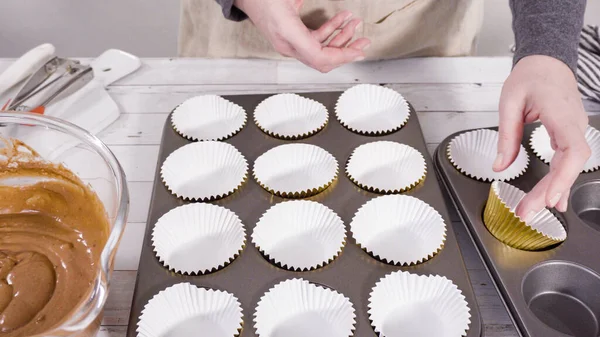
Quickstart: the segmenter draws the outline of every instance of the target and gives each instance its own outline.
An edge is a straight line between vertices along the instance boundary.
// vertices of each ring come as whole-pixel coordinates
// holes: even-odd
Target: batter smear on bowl
[[[97,195],[74,174],[63,166],[45,162],[30,148],[18,141],[6,141],[0,142],[0,336],[9,337],[38,335],[57,327],[70,318],[82,302],[89,297],[99,270],[100,256],[108,237],[109,223],[105,210]]]

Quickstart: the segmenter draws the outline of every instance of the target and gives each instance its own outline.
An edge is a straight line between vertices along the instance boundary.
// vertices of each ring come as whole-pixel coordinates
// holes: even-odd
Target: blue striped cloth
[[[600,42],[599,27],[595,26],[587,25],[583,27],[580,40],[578,52],[578,56],[577,73],[579,90],[585,99],[600,103]]]

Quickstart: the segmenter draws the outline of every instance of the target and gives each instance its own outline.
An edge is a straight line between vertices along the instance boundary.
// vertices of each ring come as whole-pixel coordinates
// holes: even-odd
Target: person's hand
[[[315,31],[309,30],[299,17],[299,12],[304,0],[235,0],[234,5],[244,12],[279,53],[286,56],[295,58],[307,65],[322,72],[328,72],[342,65],[364,59],[364,49],[370,45],[370,41],[365,38],[359,38],[352,42],[356,27],[361,23],[361,19],[351,19],[352,13],[345,11],[337,14]],[[325,42],[332,37],[325,46]],[[333,36],[337,31],[337,35]]]
[[[496,171],[502,171],[512,164],[518,153],[523,134],[524,123],[531,123],[539,119],[548,131],[555,154],[551,161],[549,173],[525,196],[516,209],[516,214],[527,222],[544,207],[557,209],[562,212],[566,211],[571,187],[592,153],[584,137],[588,119],[582,103],[575,76],[568,66],[555,58],[539,55],[523,57],[515,66],[503,87],[500,100],[500,107],[498,156],[492,168]]]

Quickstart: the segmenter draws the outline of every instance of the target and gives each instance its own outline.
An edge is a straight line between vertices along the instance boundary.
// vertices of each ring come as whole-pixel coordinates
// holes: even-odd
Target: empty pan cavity
[[[571,194],[571,204],[574,211],[580,219],[595,230],[600,231],[600,180],[595,180],[586,182],[576,187]]]
[[[552,261],[534,266],[524,277],[522,287],[524,298],[529,308],[538,319],[553,329],[570,336],[585,337],[597,337],[600,333],[600,276],[587,268],[573,263],[558,261]]]

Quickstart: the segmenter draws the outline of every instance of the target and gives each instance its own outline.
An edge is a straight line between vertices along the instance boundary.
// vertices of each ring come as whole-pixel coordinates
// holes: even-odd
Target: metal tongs
[[[43,114],[46,107],[52,102],[61,100],[75,92],[83,87],[93,79],[93,70],[91,66],[87,65],[82,65],[77,61],[58,57],[54,57],[46,63],[29,77],[14,96],[1,110],[26,111]]]

